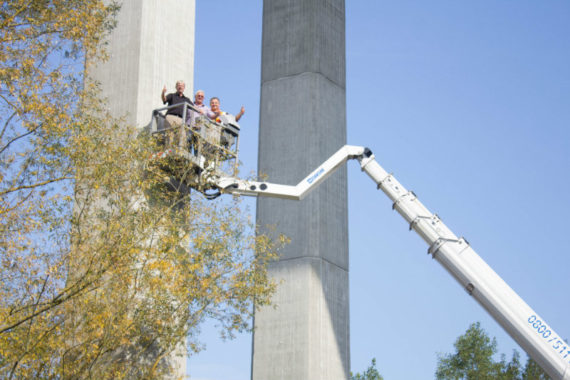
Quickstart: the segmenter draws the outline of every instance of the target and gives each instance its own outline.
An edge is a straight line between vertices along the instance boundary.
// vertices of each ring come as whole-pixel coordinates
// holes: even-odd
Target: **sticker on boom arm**
[[[324,168],[320,168],[319,170],[308,178],[307,177],[307,182],[310,184],[312,184],[319,176],[325,172],[325,170]]]

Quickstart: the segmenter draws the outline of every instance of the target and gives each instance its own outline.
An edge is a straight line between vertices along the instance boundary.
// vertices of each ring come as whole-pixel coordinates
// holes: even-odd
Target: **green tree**
[[[471,325],[464,335],[460,336],[454,344],[456,350],[455,354],[439,355],[436,379],[491,379],[514,380],[549,380],[550,378],[544,371],[532,358],[528,357],[523,370],[518,351],[514,350],[511,360],[507,363],[505,355],[501,355],[501,362],[495,362],[493,357],[497,352],[497,346],[495,338],[490,338],[478,322]]]
[[[510,362],[507,362],[505,355],[501,355],[501,360],[500,364],[501,370],[501,374],[500,379],[509,380],[514,380],[521,379],[521,370],[520,355],[517,350],[513,350],[513,355]]]
[[[497,351],[497,345],[495,337],[491,339],[481,327],[479,321],[470,326],[466,332],[457,339],[454,345],[456,352],[453,354],[439,355],[436,373],[436,378],[440,380],[448,379],[483,380],[501,379],[507,373],[505,362],[494,362],[493,357]],[[512,366],[516,366],[518,362],[518,355],[516,355],[511,362]],[[508,373],[517,373],[518,369],[508,367]]]
[[[0,378],[66,378],[81,379],[160,378],[171,371],[161,358],[171,354],[185,340],[191,352],[201,349],[195,333],[204,318],[216,318],[225,337],[250,328],[250,318],[255,308],[269,303],[275,285],[267,276],[266,263],[275,257],[276,242],[257,234],[237,200],[208,202],[165,187],[163,167],[169,162],[147,165],[157,147],[150,138],[137,138],[137,131],[106,114],[105,105],[98,97],[97,84],[84,77],[89,65],[105,58],[104,39],[114,24],[117,4],[104,0],[14,0],[2,2],[0,12]],[[190,172],[191,167],[181,167],[180,172]]]
[[[360,373],[352,374],[351,372],[351,380],[383,380],[383,378],[380,374],[376,367],[376,360],[374,357],[371,362],[371,364],[362,374]]]
[[[550,380],[550,378],[538,364],[532,359],[528,357],[524,370],[522,374],[522,380]]]

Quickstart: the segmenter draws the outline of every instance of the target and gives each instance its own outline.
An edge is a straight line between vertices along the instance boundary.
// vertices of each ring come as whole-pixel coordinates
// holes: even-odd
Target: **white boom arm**
[[[266,196],[300,200],[349,159],[357,159],[362,169],[393,202],[393,208],[410,224],[410,229],[416,231],[429,246],[428,251],[460,284],[509,334],[554,380],[570,380],[570,346],[499,277],[478,255],[464,238],[457,237],[436,215],[431,213],[417,198],[413,192],[407,190],[390,174],[381,167],[367,148],[348,145],[343,147],[297,185],[292,186],[242,180],[229,177],[220,179],[217,184],[222,193],[238,194],[252,196]]]
[[[315,188],[348,160],[358,158],[364,154],[365,148],[363,147],[345,145],[335,153],[315,170],[311,173],[295,186],[274,184],[270,183],[243,180],[232,177],[225,177],[218,180],[216,184],[222,193],[227,193],[254,196],[260,195],[263,196],[299,200],[303,199],[309,192]]]

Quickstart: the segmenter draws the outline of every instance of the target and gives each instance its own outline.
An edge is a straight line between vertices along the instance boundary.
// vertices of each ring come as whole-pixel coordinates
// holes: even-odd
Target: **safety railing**
[[[238,154],[239,150],[239,137],[240,127],[231,114],[221,114],[215,121],[210,119],[205,115],[201,114],[199,110],[189,103],[180,103],[173,105],[156,109],[152,112],[152,119],[150,125],[150,133],[154,136],[165,151],[183,156],[202,170],[206,170],[215,174],[235,176],[237,173],[239,162]],[[172,115],[168,111],[177,108],[177,114],[183,117]]]

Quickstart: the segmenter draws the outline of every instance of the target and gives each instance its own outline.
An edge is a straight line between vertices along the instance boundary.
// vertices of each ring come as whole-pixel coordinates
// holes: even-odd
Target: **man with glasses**
[[[194,108],[196,108],[197,109],[199,113],[193,112],[192,119],[195,119],[202,115],[208,116],[208,118],[211,114],[211,110],[208,106],[204,104],[205,94],[203,90],[198,90],[195,94],[194,104]]]
[[[196,134],[200,134],[200,125],[196,120],[203,115],[210,118],[213,114],[209,107],[204,104],[205,94],[203,90],[199,90],[195,93],[194,100],[194,108],[198,111],[193,111],[188,114],[186,120],[186,124],[190,126],[193,132],[189,139],[191,150],[193,149],[196,156],[198,147],[198,142]]]

